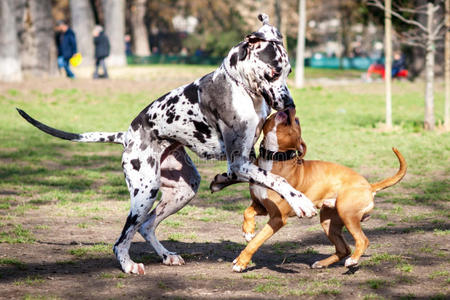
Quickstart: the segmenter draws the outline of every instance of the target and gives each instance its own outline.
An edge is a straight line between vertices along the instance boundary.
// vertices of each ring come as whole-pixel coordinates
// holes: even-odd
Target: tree
[[[299,11],[298,34],[297,43],[296,64],[295,81],[296,87],[303,87],[304,83],[304,59],[305,45],[306,23],[306,0],[299,0]]]
[[[33,0],[16,0],[16,23],[19,40],[19,46],[22,70],[23,72],[34,76],[53,75],[57,74],[57,58],[53,26],[52,13],[51,15],[52,5],[51,0],[31,1]]]
[[[105,30],[106,34],[109,38],[111,47],[110,54],[108,58],[108,64],[114,66],[122,66],[126,65],[125,46],[124,37],[125,39],[125,2],[122,0],[103,0],[103,4],[105,24]]]
[[[427,130],[434,130],[435,126],[434,109],[434,73],[435,61],[434,61],[436,45],[436,41],[442,38],[440,34],[444,26],[444,21],[439,17],[435,17],[436,12],[440,9],[440,5],[429,2],[424,6],[409,8],[396,7],[396,11],[392,10],[391,14],[403,22],[410,25],[415,28],[404,34],[406,38],[406,43],[411,45],[425,48],[426,56],[426,73],[425,102],[424,127]],[[427,24],[425,25],[413,19],[409,19],[402,15],[402,13],[406,13],[410,15],[416,15],[425,14],[427,17]],[[369,0],[368,4],[379,8],[385,10],[386,8],[380,0]]]
[[[77,50],[82,54],[83,58],[82,65],[92,65],[94,61],[94,48],[93,41],[92,32],[94,28],[94,18],[91,4],[89,0],[70,0],[70,8],[72,28],[76,34],[77,46]]]
[[[134,0],[131,5],[130,9],[131,15],[130,17],[131,21],[131,27],[133,46],[133,51],[135,55],[140,56],[150,56],[150,47],[148,37],[148,33],[147,28],[144,22],[144,18],[146,13],[146,6],[147,0]]]
[[[15,12],[14,0],[4,0],[0,2],[0,73],[0,81],[20,81],[22,78],[21,65],[20,60],[15,18]]]
[[[450,130],[450,0],[445,0],[445,21],[447,29],[445,36],[445,95],[444,116],[444,127],[446,130]]]
[[[391,13],[391,0],[386,0],[385,3],[386,8],[385,11],[385,85],[386,107],[386,129],[388,130],[392,129],[392,106],[391,83],[391,79],[392,65],[391,61],[392,55],[392,46]]]

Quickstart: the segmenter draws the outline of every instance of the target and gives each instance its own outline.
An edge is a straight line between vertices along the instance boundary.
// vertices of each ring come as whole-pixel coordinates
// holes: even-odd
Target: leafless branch
[[[408,19],[407,19],[400,14],[393,10],[391,10],[391,14],[402,21],[408,24],[413,25],[418,27],[422,30],[426,32],[427,32],[427,28],[419,22],[414,20]],[[367,6],[368,5],[380,8],[380,9],[384,10],[386,9],[380,0],[370,0],[368,1],[367,2]]]
[[[426,46],[424,44],[420,43],[419,43],[412,41],[405,40],[403,43],[411,46],[418,47],[425,49],[426,49]]]
[[[437,25],[432,33],[432,37],[434,37],[434,39],[445,26],[445,22],[443,21]]]
[[[401,7],[397,4],[393,3],[392,5],[394,6],[397,11],[410,13],[415,14],[427,14],[426,8],[427,6],[426,4],[421,6],[419,6],[413,9],[405,8]]]

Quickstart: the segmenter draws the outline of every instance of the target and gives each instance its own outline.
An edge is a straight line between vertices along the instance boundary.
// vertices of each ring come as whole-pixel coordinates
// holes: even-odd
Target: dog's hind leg
[[[369,212],[373,207],[373,197],[371,192],[365,189],[353,189],[345,193],[345,197],[351,200],[352,205],[344,205],[337,200],[337,210],[339,215],[347,229],[353,237],[355,241],[355,249],[350,258],[347,258],[344,266],[349,267],[357,265],[361,256],[364,254],[369,245],[369,240],[362,231],[361,220],[365,214]]]
[[[328,238],[335,246],[336,252],[329,257],[319,261],[314,262],[311,268],[323,268],[327,267],[332,264],[337,262],[351,254],[351,250],[344,238],[342,233],[342,229],[344,224],[339,217],[335,208],[323,206],[320,212],[320,218],[321,224]]]
[[[175,213],[186,205],[195,195],[198,189],[201,178],[192,161],[185,151],[183,147],[179,147],[165,158],[161,165],[161,186],[162,198],[154,210],[150,213],[149,218],[141,227],[139,231],[144,238],[149,242],[166,265],[181,265],[185,263],[182,257],[173,252],[168,251],[159,241],[155,234],[156,229],[160,222],[169,216]]]
[[[131,199],[131,206],[130,211],[122,232],[115,244],[113,248],[115,254],[121,265],[122,269],[125,273],[145,274],[145,270],[143,264],[138,264],[132,261],[129,255],[129,250],[131,242],[136,232],[148,217],[148,213],[156,198],[160,185],[160,171],[159,164],[160,156],[159,152],[142,151],[137,143],[130,143],[125,149],[122,159],[122,164]]]

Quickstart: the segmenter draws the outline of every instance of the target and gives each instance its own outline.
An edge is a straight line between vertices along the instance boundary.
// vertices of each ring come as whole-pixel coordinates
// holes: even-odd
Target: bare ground
[[[107,201],[66,205],[48,204],[32,209],[4,224],[9,229],[19,224],[33,232],[36,242],[18,244],[0,243],[0,258],[15,258],[23,263],[0,265],[2,291],[0,298],[13,299],[26,297],[53,296],[65,299],[179,298],[269,298],[318,298],[355,299],[415,297],[420,298],[448,298],[449,242],[448,234],[441,234],[442,224],[433,222],[436,218],[426,218],[422,220],[401,221],[405,216],[432,213],[433,209],[422,207],[407,207],[407,214],[401,207],[383,202],[382,196],[377,199],[377,214],[389,213],[389,222],[375,217],[365,223],[365,232],[371,241],[371,245],[363,258],[361,267],[349,270],[341,263],[325,270],[311,270],[309,265],[331,253],[333,249],[318,225],[318,218],[307,220],[291,219],[288,225],[262,247],[254,257],[253,263],[247,272],[240,274],[231,272],[232,261],[245,246],[240,232],[241,212],[209,213],[203,199],[193,200],[187,213],[170,217],[167,224],[159,226],[158,236],[168,248],[182,254],[187,265],[172,267],[162,265],[159,259],[141,237],[136,236],[131,248],[132,257],[146,264],[146,276],[126,275],[122,273],[111,251],[111,246],[120,232],[127,213],[128,204],[122,201]],[[245,203],[247,199],[237,196],[227,200]],[[265,218],[261,217],[259,221],[260,229]],[[207,215],[212,219],[200,219]],[[348,235],[346,240],[353,241]]]
[[[324,270],[310,270],[310,264],[332,253],[334,249],[321,230],[317,217],[310,220],[290,219],[287,226],[266,243],[254,256],[252,266],[244,273],[233,273],[231,269],[233,260],[245,246],[241,233],[242,210],[223,210],[216,204],[211,204],[204,197],[194,199],[186,211],[171,217],[159,227],[157,234],[167,248],[183,255],[187,265],[173,267],[165,266],[140,236],[136,236],[131,248],[131,258],[145,263],[147,274],[143,276],[127,275],[121,272],[111,250],[112,245],[121,232],[129,206],[127,202],[110,199],[88,203],[72,203],[62,205],[55,202],[45,203],[23,211],[0,210],[2,232],[6,232],[21,228],[31,232],[35,240],[22,243],[0,243],[0,299],[42,299],[51,298],[74,299],[192,299],[274,299],[278,298],[335,299],[430,298],[449,299],[449,241],[448,203],[439,202],[434,205],[416,205],[412,206],[390,203],[389,194],[379,193],[372,219],[362,224],[371,244],[364,256],[360,267],[349,270],[343,266],[343,262]],[[106,93],[135,88],[144,91],[154,88],[143,81],[109,81],[106,85],[82,79],[66,84],[71,87],[96,90],[101,87]],[[229,203],[248,204],[249,200],[240,194],[223,196]],[[0,87],[0,93],[12,87],[32,91],[34,87],[32,80],[27,83]],[[158,88],[164,91],[186,80],[182,78],[168,84],[161,78]],[[1,197],[18,197],[18,201],[26,202],[33,198],[23,199],[12,190],[0,190]],[[41,87],[50,91],[57,87],[64,88],[67,81],[62,80],[57,83]],[[200,168],[203,177],[210,181],[214,172],[206,168]],[[411,192],[399,186],[389,189],[390,194]],[[258,221],[259,229],[265,223],[265,217],[260,217]],[[56,162],[46,168],[65,168]],[[347,239],[353,247],[353,239],[347,235]],[[5,159],[0,164],[12,163]],[[243,184],[240,190],[248,188]]]

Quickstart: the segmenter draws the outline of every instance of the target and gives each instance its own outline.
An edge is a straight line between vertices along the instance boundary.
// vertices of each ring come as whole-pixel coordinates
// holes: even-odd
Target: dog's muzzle
[[[288,95],[284,95],[282,99],[283,99],[284,108],[286,109],[291,108],[295,108],[295,105],[293,99]]]

